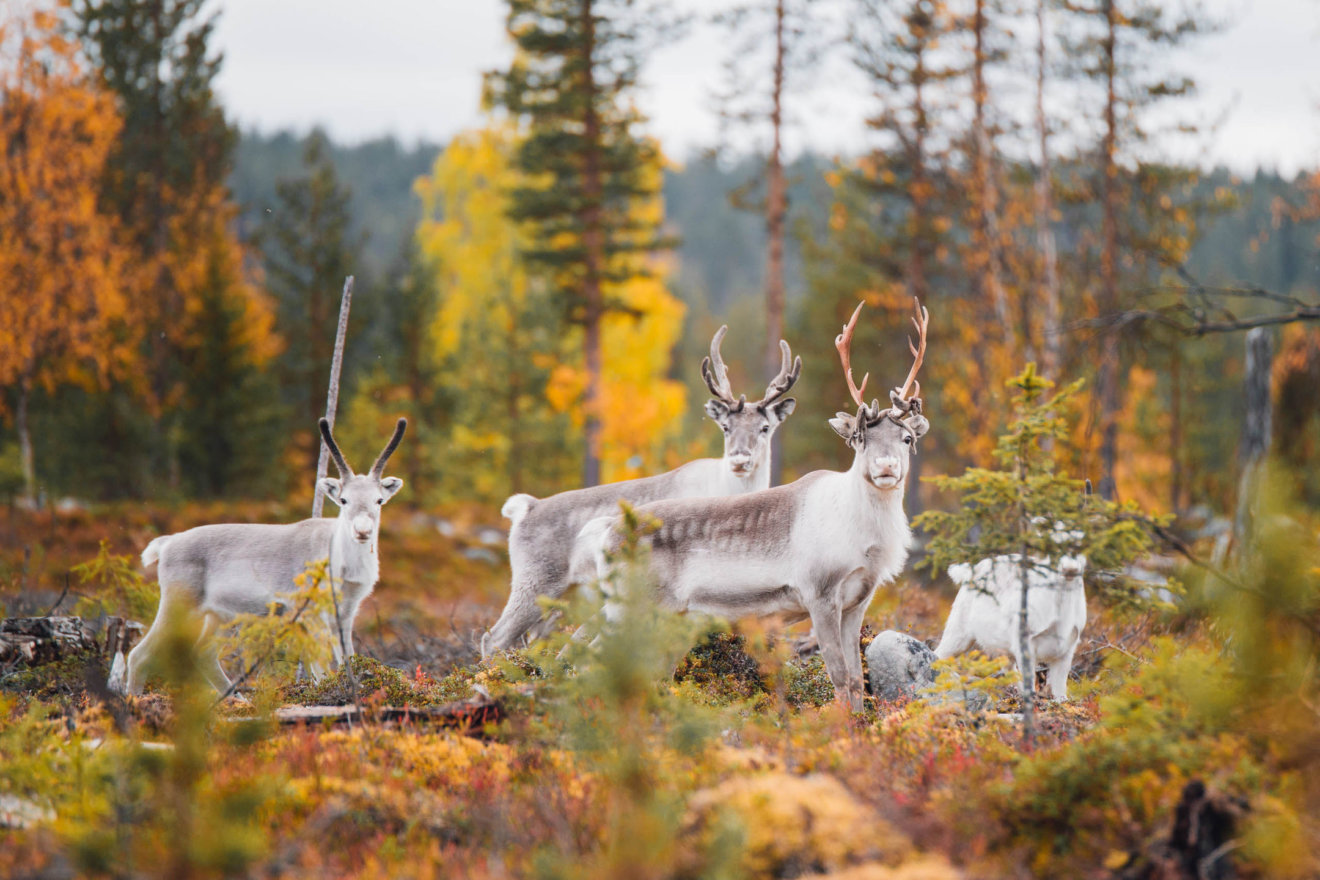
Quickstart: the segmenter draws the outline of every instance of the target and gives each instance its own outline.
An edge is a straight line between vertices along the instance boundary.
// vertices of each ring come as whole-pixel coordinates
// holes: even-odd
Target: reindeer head
[[[392,438],[366,475],[354,474],[333,438],[329,422],[323,417],[319,423],[321,434],[340,473],[340,479],[327,477],[319,479],[318,486],[325,495],[340,506],[339,520],[348,525],[352,539],[364,544],[374,539],[379,527],[381,507],[399,491],[404,482],[398,477],[382,477],[384,465],[399,445],[406,427],[407,419],[399,418]]]
[[[720,344],[729,327],[725,324],[716,333],[711,343],[710,356],[702,361],[702,375],[714,397],[706,403],[705,411],[721,428],[724,434],[724,460],[735,475],[745,478],[751,476],[759,465],[768,459],[769,444],[774,431],[794,411],[796,399],[783,397],[796,382],[801,372],[801,359],[792,357],[787,341],[780,340],[782,360],[778,375],[771,381],[763,398],[758,402],[749,405],[744,394],[734,399],[725,365],[720,354]]]
[[[874,487],[881,489],[902,488],[905,483],[911,455],[915,453],[916,442],[928,431],[929,423],[921,414],[920,386],[916,376],[924,358],[928,320],[927,311],[914,299],[916,315],[912,320],[919,333],[919,346],[908,345],[915,360],[903,385],[890,392],[891,406],[882,409],[874,399],[869,406],[863,396],[869,374],[864,377],[860,387],[853,383],[850,361],[850,348],[853,331],[861,309],[861,303],[835,342],[851,395],[858,408],[856,415],[840,412],[829,421],[831,426],[855,451],[855,466]]]

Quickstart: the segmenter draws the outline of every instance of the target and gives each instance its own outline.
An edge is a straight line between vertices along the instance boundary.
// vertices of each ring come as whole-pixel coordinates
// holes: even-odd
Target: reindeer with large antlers
[[[905,565],[911,534],[902,503],[910,456],[926,429],[916,376],[925,354],[928,314],[918,305],[915,319],[920,343],[911,347],[914,363],[903,385],[890,394],[890,407],[864,403],[865,377],[860,388],[851,379],[850,347],[860,305],[836,341],[850,393],[858,408],[855,415],[840,411],[829,423],[854,451],[853,465],[847,472],[817,471],[785,486],[731,498],[661,501],[638,508],[663,524],[645,540],[650,549],[650,564],[662,605],[677,611],[700,611],[732,618],[780,613],[812,622],[838,700],[860,709],[863,687],[859,640],[863,617],[878,586],[892,580]],[[596,519],[583,530],[583,541],[594,541],[602,552],[618,546],[617,517]],[[606,553],[600,552],[596,561],[603,585],[610,580]],[[607,618],[619,612],[607,602]]]
[[[638,505],[669,498],[699,498],[738,495],[769,487],[770,441],[776,429],[792,413],[797,401],[784,396],[799,379],[802,359],[792,357],[788,342],[781,340],[782,364],[760,401],[749,403],[744,396],[734,397],[720,348],[728,326],[722,326],[711,341],[710,356],[704,359],[700,370],[712,395],[704,411],[724,432],[724,453],[721,459],[698,459],[661,475],[568,491],[541,500],[522,493],[508,498],[501,512],[513,522],[509,540],[512,581],[510,598],[499,620],[482,639],[482,656],[511,647],[541,621],[539,597],[559,598],[573,585],[594,578],[593,548],[577,544],[578,531],[591,520],[617,511],[620,499]]]
[[[378,539],[382,506],[404,485],[400,478],[383,476],[384,465],[400,443],[407,421],[399,418],[392,438],[367,474],[354,474],[334,440],[328,421],[321,418],[319,428],[340,473],[340,478],[321,478],[317,488],[341,507],[337,518],[313,518],[290,524],[225,524],[201,526],[152,540],[141,554],[145,568],[156,562],[161,594],[157,616],[148,632],[127,658],[126,693],[140,693],[146,664],[160,647],[170,614],[185,610],[203,615],[202,642],[238,613],[265,613],[270,603],[295,590],[294,580],[310,563],[329,558],[329,574],[337,592],[338,626],[333,647],[336,657],[353,656],[352,626],[359,609],[379,579]],[[208,651],[201,670],[220,693],[228,693],[231,684],[214,651]]]

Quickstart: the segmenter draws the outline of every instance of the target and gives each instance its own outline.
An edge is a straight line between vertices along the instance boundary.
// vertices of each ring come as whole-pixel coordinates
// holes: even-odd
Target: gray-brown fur
[[[637,513],[661,520],[659,530],[648,538],[650,567],[660,604],[678,611],[698,611],[732,617],[778,613],[810,616],[837,698],[859,709],[863,687],[859,641],[862,619],[878,585],[891,581],[905,565],[911,532],[901,503],[915,445],[929,428],[916,394],[916,373],[924,355],[927,316],[919,306],[914,321],[920,335],[920,347],[911,346],[915,362],[902,387],[891,398],[892,406],[881,410],[877,401],[867,405],[852,378],[849,349],[860,306],[836,341],[851,395],[859,406],[856,414],[840,413],[829,422],[855,452],[852,467],[846,472],[818,471],[788,485],[734,498],[671,500],[640,506]],[[596,543],[598,572],[604,584],[610,578],[607,548],[619,546],[619,517],[596,520],[584,527],[582,540]],[[612,620],[620,608],[612,600],[606,604],[606,617]]]
[[[542,617],[537,600],[543,597],[559,598],[574,584],[589,580],[595,575],[591,549],[577,542],[581,529],[595,518],[617,514],[620,500],[636,505],[664,499],[737,495],[769,486],[769,455],[771,435],[792,412],[797,402],[784,396],[800,376],[801,360],[792,358],[788,343],[781,341],[782,364],[760,401],[749,404],[744,396],[734,397],[719,348],[728,326],[715,333],[710,354],[702,363],[702,374],[713,395],[704,408],[708,416],[719,425],[724,436],[724,458],[698,460],[661,475],[565,492],[542,500],[519,494],[508,499],[502,512],[512,521],[509,543],[512,572],[510,597],[499,619],[482,640],[483,657],[510,647],[534,629]]]

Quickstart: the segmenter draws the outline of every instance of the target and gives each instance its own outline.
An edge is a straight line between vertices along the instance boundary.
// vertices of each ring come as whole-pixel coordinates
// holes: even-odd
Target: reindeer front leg
[[[860,711],[862,706],[862,694],[859,682],[854,688],[846,652],[842,611],[837,607],[824,602],[819,602],[808,609],[814,630],[820,643],[821,654],[835,691],[836,700],[846,703],[852,711]],[[860,656],[857,663],[860,667]]]

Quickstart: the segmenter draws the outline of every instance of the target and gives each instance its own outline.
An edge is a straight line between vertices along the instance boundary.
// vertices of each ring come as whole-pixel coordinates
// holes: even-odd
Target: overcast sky
[[[442,141],[479,121],[480,72],[506,64],[511,52],[503,31],[504,4],[495,0],[240,0],[216,0],[221,13],[216,43],[226,56],[218,87],[230,114],[243,128],[304,130],[321,124],[337,139],[354,142],[390,133],[410,142],[420,138]],[[1193,113],[1204,120],[1228,114],[1201,158],[1246,171],[1262,164],[1288,173],[1320,162],[1320,0],[1211,0],[1205,6],[1231,23],[1220,33],[1200,41],[1182,60],[1182,68],[1198,80],[1201,90]],[[669,156],[679,158],[716,140],[717,126],[710,93],[720,82],[723,51],[719,33],[699,25],[686,38],[656,54],[647,68],[640,102]],[[865,90],[840,62],[800,106],[807,106],[790,147],[849,152],[865,149]],[[708,10],[715,3],[685,0],[676,5]]]

